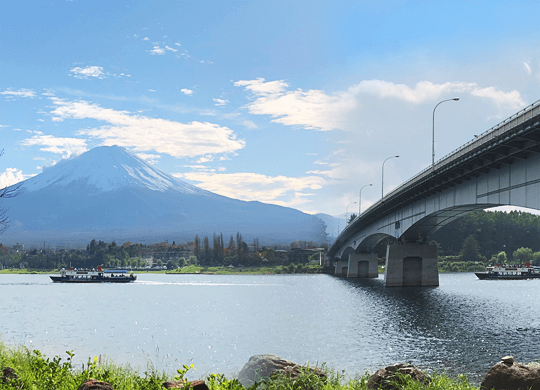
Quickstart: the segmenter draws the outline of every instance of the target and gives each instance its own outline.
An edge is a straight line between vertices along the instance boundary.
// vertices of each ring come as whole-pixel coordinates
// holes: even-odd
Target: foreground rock
[[[163,387],[168,388],[166,389],[175,388],[181,388],[187,390],[209,390],[209,389],[205,382],[201,380],[197,380],[199,381],[190,381],[192,382],[186,381],[182,382],[176,381],[169,381],[162,383]]]
[[[254,384],[270,377],[274,374],[284,374],[292,379],[296,379],[303,371],[307,370],[311,373],[313,373],[326,380],[326,375],[321,369],[315,368],[309,368],[305,366],[301,366],[288,360],[282,359],[274,355],[256,355],[251,357],[241,370],[238,376],[238,380],[244,387],[248,388]]]
[[[428,384],[430,381],[429,377],[413,365],[409,364],[396,364],[379,370],[371,376],[366,387],[369,389],[396,390],[401,389],[407,378],[408,377],[421,383]]]
[[[113,390],[112,386],[109,383],[103,382],[98,381],[94,379],[87,379],[83,384],[79,386],[78,390]]]
[[[525,365],[515,362],[512,356],[502,357],[502,361],[497,364],[490,369],[484,378],[480,386],[480,390],[489,390],[493,389],[498,390],[540,390],[540,363],[530,363]]]

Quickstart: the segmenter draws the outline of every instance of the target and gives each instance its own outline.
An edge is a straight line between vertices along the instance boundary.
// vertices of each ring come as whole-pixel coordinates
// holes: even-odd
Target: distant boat
[[[93,269],[90,270],[86,269],[76,269],[72,268],[69,270],[61,269],[60,276],[50,276],[53,282],[70,283],[126,283],[136,281],[137,276],[133,274],[128,274],[128,271],[124,270],[103,270],[101,266],[97,270]]]
[[[509,280],[534,279],[540,279],[540,267],[531,266],[528,261],[525,266],[521,265],[515,266],[506,265],[502,265],[492,266],[486,267],[486,272],[475,272],[476,276],[480,279]]]

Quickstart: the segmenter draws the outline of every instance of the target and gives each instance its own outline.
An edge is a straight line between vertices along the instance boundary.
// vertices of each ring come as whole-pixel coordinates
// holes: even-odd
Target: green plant
[[[195,369],[194,364],[192,364],[189,366],[188,366],[184,364],[182,369],[177,369],[177,374],[174,378],[175,381],[184,382],[186,381],[185,376],[190,369],[196,370],[196,367]]]
[[[71,351],[67,351],[68,357],[64,363],[60,363],[62,359],[58,356],[56,356],[51,360],[42,355],[40,351],[36,349],[32,353],[29,360],[30,364],[31,377],[30,380],[32,384],[38,388],[43,388],[54,389],[59,387],[59,384],[66,385],[71,384],[75,385],[71,371],[73,368],[72,363],[72,359],[75,354]]]

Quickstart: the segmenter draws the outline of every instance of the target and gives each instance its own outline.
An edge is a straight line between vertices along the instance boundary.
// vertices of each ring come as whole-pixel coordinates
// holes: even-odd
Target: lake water
[[[53,284],[47,275],[0,275],[0,338],[9,346],[24,345],[31,349],[39,349],[51,358],[55,355],[66,357],[65,351],[73,349],[77,363],[86,362],[90,356],[105,355],[120,363],[129,363],[144,370],[149,360],[158,369],[173,373],[184,364],[194,364],[197,370],[191,378],[197,378],[215,371],[234,376],[252,355],[269,353],[300,363],[320,364],[324,362],[335,369],[346,370],[348,374],[371,372],[383,366],[401,362],[411,362],[421,367],[452,373],[465,373],[476,382],[504,355],[513,355],[520,363],[540,359],[540,280],[508,281],[479,281],[472,273],[440,274],[440,286],[435,288],[384,288],[381,279],[345,279],[324,275],[171,275],[139,274],[137,282],[128,284]]]

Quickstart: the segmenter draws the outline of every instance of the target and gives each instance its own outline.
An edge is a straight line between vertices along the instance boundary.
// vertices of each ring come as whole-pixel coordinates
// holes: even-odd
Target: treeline
[[[201,265],[221,265],[225,263],[236,265],[243,263],[246,265],[255,265],[262,261],[258,237],[253,240],[253,249],[251,252],[247,243],[243,240],[243,236],[238,232],[234,238],[231,234],[226,247],[225,245],[222,232],[218,235],[214,233],[212,239],[212,244],[210,247],[210,240],[206,235],[201,242],[197,234],[195,237],[193,250],[195,255]]]
[[[260,245],[257,237],[253,241],[251,247],[244,241],[241,233],[237,232],[235,236],[231,235],[226,246],[222,233],[218,234],[214,233],[211,244],[209,237],[205,236],[202,240],[196,234],[193,244],[193,252],[199,264],[207,266],[219,265],[248,266],[275,265],[288,265],[292,262],[299,263],[306,263],[310,260],[310,256],[296,256],[295,261],[291,261],[288,255],[281,250]],[[300,249],[316,248],[318,246],[313,242],[299,240],[291,243],[288,247],[280,247],[289,249],[293,248]],[[315,258],[315,254],[311,257]]]
[[[171,260],[175,260],[177,265],[179,259],[187,257],[186,264],[190,261],[189,255],[193,253],[189,243],[178,245],[174,242],[170,244],[165,242],[148,245],[139,243],[133,244],[128,241],[118,246],[116,242],[107,243],[103,241],[92,240],[84,249],[61,250],[47,249],[34,249],[25,251],[13,252],[0,243],[0,264],[5,268],[20,268],[47,269],[75,267],[80,268],[94,268],[101,264],[107,267],[122,267],[143,268],[150,265],[161,266],[165,265]]]
[[[469,262],[497,262],[501,263],[530,261],[540,264],[540,216],[517,211],[503,212],[476,211],[454,221],[442,228],[429,238],[439,246],[439,255],[443,261],[454,262],[462,261]]]
[[[119,246],[115,241],[109,243],[99,240],[93,240],[83,249],[61,250],[47,249],[35,249],[24,251],[13,251],[0,244],[0,268],[18,268],[49,269],[74,267],[79,268],[94,268],[100,265],[110,268],[126,267],[137,268],[154,267],[172,269],[198,264],[208,266],[231,265],[235,266],[288,265],[292,263],[306,263],[310,260],[308,255],[295,255],[292,262],[283,248],[315,248],[315,243],[300,240],[292,243],[288,246],[261,247],[258,238],[253,239],[251,247],[243,240],[243,236],[238,232],[235,237],[231,235],[226,246],[222,234],[213,234],[212,243],[206,235],[202,240],[196,235],[194,241],[182,244],[164,242],[148,245],[126,241]]]

